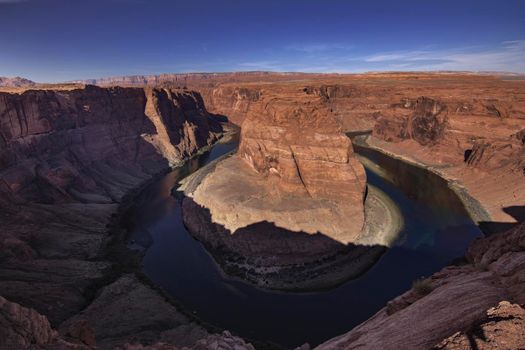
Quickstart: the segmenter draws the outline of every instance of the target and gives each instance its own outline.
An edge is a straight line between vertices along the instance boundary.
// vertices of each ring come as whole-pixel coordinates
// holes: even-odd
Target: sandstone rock
[[[227,350],[254,350],[255,348],[251,344],[246,342],[240,338],[232,336],[228,331],[225,331],[221,334],[213,334],[199,340],[191,346],[184,347],[181,349],[204,350],[216,350],[220,349]],[[178,347],[165,342],[159,342],[151,345],[133,344],[125,344],[124,346],[120,346],[115,349],[119,350],[177,350],[182,348]]]
[[[172,333],[170,341],[180,347],[188,346],[207,335],[206,331],[201,327],[193,323],[185,316],[180,313],[161,296],[156,292],[143,284],[132,275],[125,275],[113,283],[103,288],[99,296],[85,309],[79,314],[68,320],[61,325],[61,332],[71,335],[72,330],[77,335],[88,336],[89,341],[93,338],[86,329],[78,329],[78,325],[87,323],[91,326],[97,341],[98,346],[105,349],[129,342],[152,343],[161,338],[163,332],[183,327],[184,331],[177,334]]]
[[[525,310],[520,306],[516,304],[512,304],[506,301],[502,301],[496,307],[490,308],[487,312],[486,318],[467,331],[458,332],[436,345],[433,349],[461,350],[466,349],[478,350],[499,349],[517,350],[525,348]]]
[[[399,117],[395,122],[385,118],[380,118],[374,129],[374,134],[389,141],[400,140],[411,138],[415,140],[422,145],[432,144],[438,142],[443,137],[447,123],[446,106],[440,102],[426,97],[422,97],[413,102],[407,100],[401,105],[414,111],[409,116]]]
[[[511,307],[507,302],[500,303],[503,299],[523,304],[525,287],[523,288],[525,260],[525,248],[518,243],[525,237],[525,222],[512,230],[480,239],[472,245],[467,256],[471,264],[447,267],[431,276],[432,290],[428,295],[418,295],[417,291],[412,289],[389,303],[387,307],[348,333],[332,339],[320,345],[317,349],[395,349],[401,347],[405,349],[421,349],[430,348],[456,332],[466,332],[457,334],[440,344],[438,348],[460,348],[469,334],[477,335],[476,326],[489,331],[486,341],[493,340],[495,347],[506,348],[507,343],[513,350],[524,331],[523,324],[523,309],[516,305]],[[501,334],[509,334],[509,343],[497,334],[501,328]],[[488,348],[492,346],[480,339],[475,341]],[[513,313],[508,318],[504,315],[500,322],[499,313]],[[485,315],[486,310],[499,304],[499,308],[488,310],[488,321]]]
[[[239,156],[245,159],[257,172],[266,177],[275,177],[279,179],[278,183],[283,191],[304,193],[314,198],[340,199],[349,197],[353,205],[362,208],[366,179],[363,167],[354,155],[350,140],[341,133],[341,128],[327,109],[310,106],[316,101],[284,100],[267,103],[261,108],[253,112],[243,124],[239,149]]]
[[[31,345],[42,346],[51,342],[58,336],[57,332],[53,330],[47,318],[34,310],[9,301],[0,296],[0,349],[21,349],[30,347]]]
[[[119,344],[131,334],[141,334],[142,323],[130,323],[123,333],[106,335],[97,325],[103,318],[98,316],[91,318],[74,317],[82,310],[94,310],[89,305],[99,289],[122,273],[114,262],[118,250],[112,246],[120,236],[111,236],[114,214],[130,193],[158,174],[182,162],[217,140],[222,128],[206,110],[198,93],[171,89],[139,88],[103,88],[88,86],[84,88],[30,90],[18,93],[0,93],[0,248],[0,282],[2,295],[13,301],[33,308],[55,327],[61,329],[63,336],[46,345],[50,349],[85,349],[94,345]],[[169,314],[171,324],[187,325],[192,323],[168,303],[152,303],[150,311]],[[142,301],[122,299],[113,315],[125,316],[134,304]],[[160,298],[156,292],[135,281],[133,287],[137,293],[146,290],[150,299]],[[208,333],[198,326],[200,334],[180,335],[176,339],[200,339]],[[36,329],[34,335],[21,333],[21,342],[40,334]],[[155,318],[145,318],[145,322],[155,323]]]
[[[69,327],[67,332],[67,336],[77,339],[83,343],[90,346],[96,346],[96,339],[94,331],[92,327],[89,322],[85,320],[79,319],[78,321],[71,323]]]
[[[348,244],[356,243],[363,229],[366,176],[363,167],[354,154],[350,140],[342,133],[339,123],[319,101],[319,97],[305,95],[301,90],[294,95],[286,97],[265,92],[251,108],[243,123],[238,154],[220,162],[204,176],[197,175],[202,183],[185,193],[191,198],[184,199],[183,214],[187,228],[211,250],[220,262],[227,258],[231,263],[224,264],[229,272],[239,269],[248,272],[236,273],[260,285],[272,288],[303,288],[317,275],[329,275],[325,261],[331,259],[335,263],[342,264],[337,254],[347,254]],[[352,245],[354,255],[363,255],[364,251]],[[340,276],[331,283],[341,283]],[[309,270],[304,266],[310,266],[318,271]],[[327,277],[322,286],[329,282]],[[304,272],[298,271],[301,265]]]

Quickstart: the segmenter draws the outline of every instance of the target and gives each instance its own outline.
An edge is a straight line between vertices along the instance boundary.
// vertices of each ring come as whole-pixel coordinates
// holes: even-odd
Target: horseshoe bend
[[[224,1],[83,1],[0,1],[0,28],[5,34],[0,55],[0,350],[135,350],[374,349],[525,350],[525,85],[523,7],[517,2],[418,3],[375,0],[361,4],[338,1],[239,3]],[[427,16],[410,15],[416,9]]]
[[[215,342],[257,347],[269,341],[286,346],[324,342],[320,348],[350,347],[363,342],[380,347],[385,338],[414,348],[458,346],[469,337],[469,327],[477,323],[490,334],[495,327],[511,334],[522,327],[521,253],[523,236],[522,209],[525,189],[523,131],[523,83],[494,76],[419,73],[339,76],[314,75],[299,81],[280,81],[281,75],[252,74],[249,82],[227,83],[219,75],[213,88],[203,87],[197,75],[190,91],[172,87],[100,87],[89,85],[44,86],[1,93],[3,149],[2,154],[2,323],[7,344],[100,348],[172,345],[210,346]],[[393,283],[392,292],[357,300],[378,305],[370,308],[354,307],[365,315],[347,319],[331,311],[341,335],[329,341],[330,327],[314,325],[310,336],[288,330],[292,344],[278,331],[251,335],[242,324],[261,326],[259,321],[243,317],[217,317],[224,309],[191,297],[200,286],[234,311],[230,293],[214,292],[228,286],[258,303],[289,301],[295,308],[302,297],[337,308],[338,303],[326,302],[339,292],[357,292],[356,284],[373,285],[386,278],[384,273],[397,275],[405,283]],[[182,228],[186,242],[162,242],[161,234],[173,235]],[[423,317],[408,334],[400,329]],[[225,121],[228,115],[236,115],[238,127]],[[222,333],[206,323],[214,323],[231,331]],[[274,313],[249,310],[256,315],[278,317]],[[162,233],[155,227],[156,223],[169,225]],[[199,256],[188,260],[182,250]],[[192,269],[201,276],[192,283]],[[173,289],[178,279],[188,284]],[[198,280],[219,279],[213,285]],[[400,255],[409,260],[405,270]],[[288,322],[296,317],[281,316]],[[422,281],[420,271],[428,272]],[[433,260],[428,255],[443,255]]]

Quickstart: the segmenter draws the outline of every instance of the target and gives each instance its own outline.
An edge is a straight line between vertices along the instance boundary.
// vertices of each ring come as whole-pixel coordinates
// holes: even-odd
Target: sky
[[[257,0],[0,0],[0,76],[21,76],[40,82],[55,82],[111,76],[189,72],[267,71],[339,72],[449,70],[525,72],[525,0]]]

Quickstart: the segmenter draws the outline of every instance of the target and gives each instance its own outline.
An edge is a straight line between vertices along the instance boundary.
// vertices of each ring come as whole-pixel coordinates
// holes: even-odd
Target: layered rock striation
[[[137,258],[126,250],[123,231],[119,229],[118,212],[139,188],[157,175],[179,164],[214,143],[222,134],[222,126],[206,111],[199,93],[171,89],[141,88],[103,88],[87,86],[82,88],[33,90],[17,93],[0,93],[0,237],[0,321],[1,325],[0,348],[15,349],[29,348],[70,348],[81,349],[96,346],[104,350],[118,346],[148,346],[161,340],[174,347],[192,346],[209,336],[207,330],[182,313],[159,292],[145,284],[138,271]]]
[[[346,278],[357,275],[373,262],[386,244],[380,231],[375,241],[362,244],[365,220],[366,175],[363,166],[354,153],[350,139],[343,134],[339,123],[327,108],[321,105],[318,97],[306,95],[300,90],[291,96],[269,95],[261,96],[260,103],[253,105],[243,123],[238,152],[213,166],[194,175],[199,181],[187,180],[183,208],[184,220],[191,232],[209,248],[226,271],[262,286],[279,289],[298,289],[321,288],[340,283]],[[352,263],[352,259],[362,262],[358,264]],[[337,268],[346,265],[347,270]]]
[[[213,112],[232,117],[233,122],[240,124],[250,115],[251,107],[256,105],[267,96],[275,96],[300,98],[299,91],[308,96],[318,97],[315,103],[320,107],[327,108],[340,123],[344,132],[355,134],[367,132],[373,134],[368,140],[369,145],[392,155],[434,170],[444,177],[453,180],[466,189],[481,203],[490,216],[483,219],[510,223],[516,221],[507,208],[524,205],[525,191],[525,149],[522,135],[525,128],[525,98],[524,79],[517,77],[453,73],[379,73],[375,74],[336,75],[316,75],[306,79],[300,75],[286,82],[270,82],[256,77],[252,82],[218,83],[211,88],[199,87]]]

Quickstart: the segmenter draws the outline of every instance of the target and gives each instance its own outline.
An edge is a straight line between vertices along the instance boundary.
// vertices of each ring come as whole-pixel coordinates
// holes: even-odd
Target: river
[[[141,193],[128,213],[130,220],[130,246],[144,251],[143,266],[145,274],[156,284],[164,289],[189,311],[205,321],[249,339],[263,340],[287,347],[295,347],[307,342],[314,346],[330,338],[346,332],[373,315],[391,299],[409,289],[413,281],[423,276],[428,276],[450,263],[455,258],[462,256],[470,242],[481,233],[465,212],[454,205],[449,206],[441,200],[433,202],[431,198],[420,198],[411,190],[404,190],[367,169],[368,182],[385,192],[399,207],[404,219],[404,226],[396,242],[367,273],[330,290],[312,293],[286,293],[262,290],[248,284],[230,279],[222,274],[210,256],[200,243],[192,238],[183,225],[179,202],[170,192],[180,179],[207,163],[235,149],[238,142],[234,140],[227,144],[217,144],[209,152],[191,160],[184,166],[169,173]],[[433,191],[450,191],[446,185],[433,184]],[[380,166],[383,160],[369,157]]]

